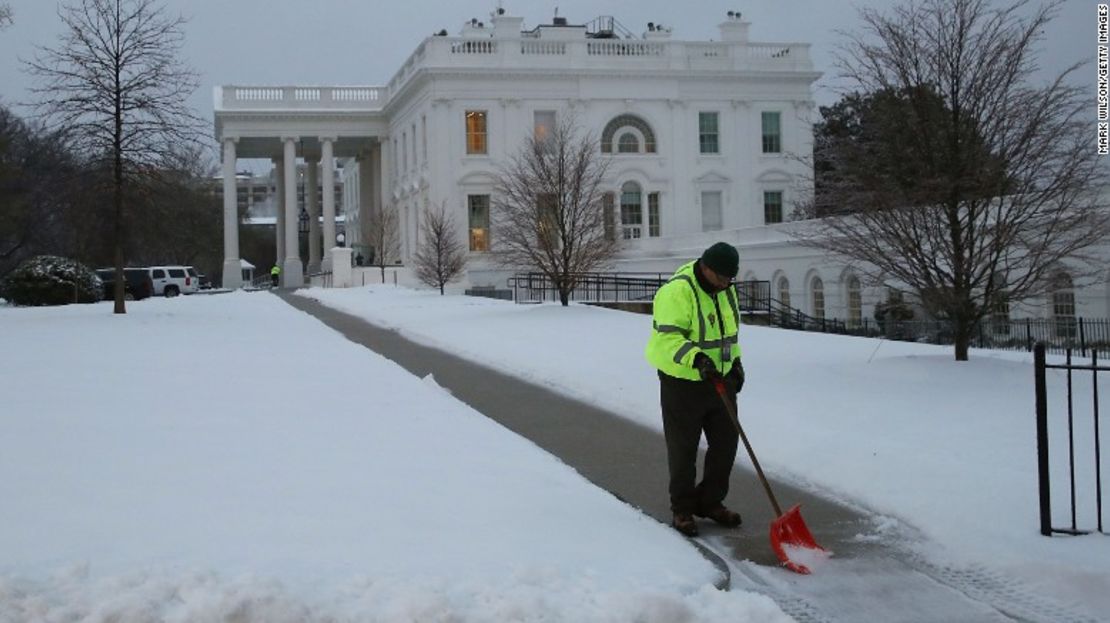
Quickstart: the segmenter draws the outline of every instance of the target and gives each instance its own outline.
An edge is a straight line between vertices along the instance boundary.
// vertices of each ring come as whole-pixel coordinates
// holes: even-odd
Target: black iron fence
[[[657,290],[672,277],[672,273],[585,273],[577,276],[575,288],[571,292],[569,300],[579,302],[608,302],[612,303],[633,302],[651,302]],[[520,303],[529,302],[559,301],[559,292],[554,282],[542,272],[516,273],[507,282],[512,291],[512,299]],[[739,309],[745,313],[771,313],[770,281],[748,281],[736,283]]]
[[[650,302],[658,288],[670,278],[671,274],[657,273],[585,273],[576,276],[576,286],[571,292],[569,300],[580,302]],[[538,272],[516,273],[508,282],[508,286],[513,290],[513,300],[519,303],[530,302],[559,301],[559,291],[555,283],[544,274]]]
[[[1110,371],[1110,367],[1099,364],[1098,350],[1092,350],[1090,357],[1090,364],[1074,363],[1071,350],[1065,350],[1065,364],[1046,364],[1046,344],[1038,342],[1034,348],[1034,356],[1040,523],[1041,535],[1066,534],[1077,535],[1091,533],[1091,529],[1081,528],[1077,515],[1076,438],[1076,401],[1073,395],[1073,375],[1090,372],[1093,393],[1092,410],[1093,434],[1090,438],[1094,456],[1093,486],[1095,499],[1095,525],[1098,532],[1104,534],[1103,515],[1098,382],[1100,373]],[[1053,527],[1050,476],[1049,404],[1047,386],[1046,371],[1051,369],[1066,371],[1066,392],[1068,468],[1068,485],[1070,516],[1069,527]],[[1079,437],[1081,442],[1088,437],[1080,432]],[[1089,445],[1084,454],[1092,449]]]
[[[1043,343],[1047,351],[1058,354],[1071,350],[1083,356],[1095,350],[1110,351],[1110,319],[1068,318],[1038,319],[986,319],[974,325],[970,338],[970,347],[996,349],[1033,351],[1035,343]],[[878,321],[867,319],[855,321],[817,319],[794,311],[773,314],[773,323],[782,327],[936,344],[951,344],[955,341],[952,322],[942,320]]]

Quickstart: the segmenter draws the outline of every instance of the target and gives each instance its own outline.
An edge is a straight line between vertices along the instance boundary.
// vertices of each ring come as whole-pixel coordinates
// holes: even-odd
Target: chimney
[[[750,25],[750,22],[743,21],[739,11],[728,11],[726,21],[719,24],[721,41],[728,42],[747,42],[749,37],[748,33]]]
[[[498,8],[495,14],[491,15],[491,20],[493,28],[493,37],[496,39],[517,39],[521,38],[523,18],[507,15],[503,8]]]

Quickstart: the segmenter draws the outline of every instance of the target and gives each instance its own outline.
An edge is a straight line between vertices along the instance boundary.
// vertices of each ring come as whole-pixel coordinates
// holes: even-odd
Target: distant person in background
[[[275,263],[270,272],[272,281],[272,287],[276,289],[279,285],[279,281],[280,275],[281,270],[279,266]]]
[[[740,514],[724,506],[738,443],[738,432],[716,389],[716,383],[724,383],[733,401],[745,382],[738,341],[739,311],[733,280],[738,272],[738,251],[731,245],[719,241],[706,249],[700,258],[679,267],[674,276],[657,291],[653,301],[653,330],[645,351],[646,359],[658,370],[662,414],[668,459],[670,503],[673,515],[672,526],[686,536],[697,536],[698,528],[694,516],[706,517],[721,525],[735,527],[741,524]],[[703,432],[708,443],[702,481],[696,484],[697,451]]]

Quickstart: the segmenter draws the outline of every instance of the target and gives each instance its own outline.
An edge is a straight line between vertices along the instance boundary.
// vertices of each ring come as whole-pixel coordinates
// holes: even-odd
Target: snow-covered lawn
[[[1110,536],[1039,537],[1032,356],[1020,352],[973,351],[971,362],[954,363],[951,348],[744,326],[740,338],[748,380],[740,401],[741,417],[766,470],[879,513],[876,530],[882,532],[885,514],[919,529],[926,539],[915,546],[938,563],[982,566],[1019,577],[1057,599],[1082,601],[1092,612],[1110,613]],[[528,305],[379,286],[344,290],[310,289],[298,293],[397,330],[410,338],[498,368],[660,429],[657,380],[642,355],[650,328],[651,317],[582,306]],[[1080,522],[1089,528],[1095,524],[1090,373],[1075,376],[1077,470]],[[1064,373],[1050,370],[1049,387],[1053,409],[1055,523],[1062,526],[1068,513]],[[1103,483],[1110,477],[1110,422],[1103,421]],[[1110,386],[1103,377],[1100,413],[1110,413]],[[750,504],[766,504],[759,491],[752,491]],[[1110,500],[1103,499],[1105,519],[1110,520]]]
[[[565,465],[450,397],[430,379],[418,379],[267,294],[236,293],[131,302],[127,316],[113,316],[110,303],[42,309],[0,308],[0,621],[311,621],[771,621],[787,619],[773,602],[763,596],[714,590],[717,571],[681,537],[594,487]],[[611,321],[623,326],[634,349],[640,341],[627,317],[593,311],[491,306],[479,301],[473,309],[486,336],[503,317],[522,321],[497,337],[536,350],[536,340],[571,316],[600,323],[579,331],[605,331]],[[441,299],[394,291],[345,293],[358,304],[376,300],[385,313],[444,319]],[[593,338],[596,360],[631,361],[613,350],[620,334]],[[562,384],[583,372],[570,365],[559,373]],[[451,299],[452,307],[465,310],[472,299]],[[567,364],[558,353],[548,364]]]

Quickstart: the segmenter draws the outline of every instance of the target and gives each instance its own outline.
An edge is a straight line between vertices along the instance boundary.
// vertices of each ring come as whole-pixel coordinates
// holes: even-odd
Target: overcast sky
[[[498,0],[406,0],[386,2],[367,0],[163,0],[167,8],[188,18],[183,59],[201,74],[201,86],[190,101],[203,117],[212,119],[212,87],[221,84],[344,84],[384,85],[423,38],[445,27],[450,35],[457,35],[464,21],[474,17],[487,22]],[[858,6],[889,7],[896,0],[686,0],[502,0],[506,12],[525,18],[525,29],[550,22],[555,10],[572,23],[585,23],[600,15],[611,15],[639,35],[650,21],[673,27],[673,38],[684,40],[718,39],[717,26],[730,10],[739,10],[751,24],[751,39],[766,42],[809,42],[816,67],[826,75],[814,88],[818,105],[827,105],[837,98],[830,85],[836,73],[830,54],[842,37],[837,31],[859,28]],[[30,78],[21,71],[20,58],[30,58],[36,44],[55,46],[60,29],[55,0],[6,0],[13,10],[15,23],[0,32],[0,101],[26,115],[19,103],[28,101]],[[1094,61],[1097,0],[1067,0],[1046,34],[1041,59],[1046,70],[1058,71],[1079,60]],[[1095,113],[1094,62],[1084,70],[1082,83],[1090,84],[1092,125]]]

